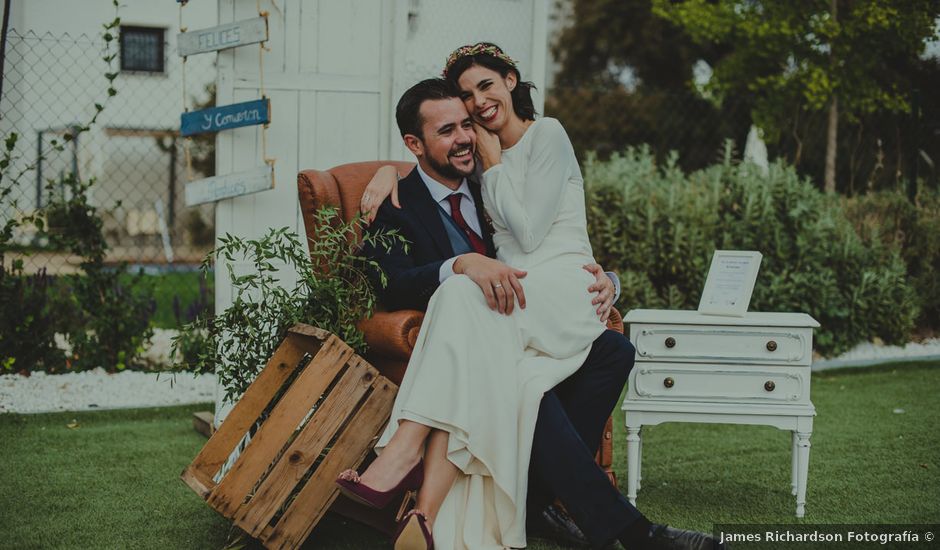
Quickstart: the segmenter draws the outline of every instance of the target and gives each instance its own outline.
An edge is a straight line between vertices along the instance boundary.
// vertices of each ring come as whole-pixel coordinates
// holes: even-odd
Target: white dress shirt
[[[448,215],[452,215],[449,196],[455,193],[463,194],[460,204],[460,209],[464,219],[473,231],[482,238],[483,235],[479,221],[474,199],[470,192],[468,183],[466,179],[462,180],[459,188],[455,191],[431,177],[418,164],[417,170],[423,182],[433,198],[444,210]],[[439,280],[442,284],[446,279],[454,274],[453,267],[457,257],[453,257],[447,260],[441,265],[439,273]]]

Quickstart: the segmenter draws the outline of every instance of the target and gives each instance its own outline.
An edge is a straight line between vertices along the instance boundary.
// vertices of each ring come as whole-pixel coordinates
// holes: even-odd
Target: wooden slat
[[[181,479],[195,492],[204,499],[208,497],[211,487],[204,484],[202,478],[196,476],[193,471],[188,468],[183,471],[181,475]]]
[[[178,56],[183,57],[195,54],[217,51],[260,42],[268,40],[268,28],[266,15],[225,24],[209,28],[195,30],[178,34],[177,38]]]
[[[298,323],[289,329],[289,333],[312,337],[320,341],[323,341],[333,334],[328,331],[303,323]]]
[[[374,382],[378,372],[354,355],[349,363],[350,367],[320,406],[311,419],[284,454],[248,503],[240,508],[234,519],[237,525],[254,537],[258,536],[313,464],[344,422],[355,410],[359,402]]]
[[[212,479],[257,419],[277,391],[294,370],[304,353],[315,354],[319,349],[321,342],[314,334],[298,333],[293,338],[289,335],[273,354],[266,367],[252,383],[241,398],[184,473],[199,480],[202,485],[211,489],[216,484]]]
[[[264,191],[273,189],[275,184],[273,166],[272,164],[265,164],[258,167],[239,172],[215,176],[193,181],[187,183],[184,189],[184,200],[186,207]]]
[[[208,499],[209,503],[224,516],[231,518],[242,504],[246,496],[271,464],[287,440],[353,353],[352,349],[336,336],[331,335],[323,342],[319,351],[305,370],[295,380],[224,478],[212,491]],[[297,338],[295,334],[289,334],[288,339]]]
[[[193,428],[198,432],[207,438],[211,437],[213,430],[214,414],[208,411],[200,411],[193,414],[192,423],[193,421]]]
[[[339,472],[360,463],[371,449],[373,440],[389,417],[397,388],[381,375],[376,381],[374,391],[349,423],[317,470],[297,496],[264,542],[266,548],[291,549],[300,546],[338,495],[338,489],[334,481]]]
[[[266,124],[270,123],[270,99],[264,98],[245,102],[213,107],[196,111],[190,111],[181,114],[180,135],[185,137],[198,134],[219,132],[225,130],[248,126]]]

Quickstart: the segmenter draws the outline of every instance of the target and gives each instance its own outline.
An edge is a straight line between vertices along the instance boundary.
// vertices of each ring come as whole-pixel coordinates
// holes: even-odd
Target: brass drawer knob
[[[776,351],[777,347],[778,347],[776,342],[772,340],[768,341],[766,345],[766,349],[770,352],[772,352]]]
[[[674,337],[667,337],[665,340],[665,345],[667,348],[671,348],[675,347],[676,343],[676,341]]]
[[[764,389],[768,392],[770,392],[774,391],[775,387],[775,383],[772,381],[766,381],[764,385]]]
[[[668,377],[664,379],[663,383],[666,388],[672,388],[674,385],[674,379],[670,377]]]

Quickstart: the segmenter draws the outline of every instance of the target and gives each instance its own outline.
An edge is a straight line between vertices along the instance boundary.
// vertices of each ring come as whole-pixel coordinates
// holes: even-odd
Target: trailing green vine
[[[228,401],[241,395],[265,364],[290,327],[299,322],[314,325],[336,334],[359,353],[365,353],[366,345],[362,334],[356,326],[359,320],[371,315],[376,303],[376,295],[370,283],[369,273],[381,271],[376,262],[360,255],[355,236],[362,220],[343,222],[336,208],[326,208],[316,213],[318,239],[309,241],[310,255],[290,228],[271,229],[259,240],[245,239],[227,234],[219,239],[219,246],[207,256],[201,267],[207,273],[215,260],[223,262],[233,290],[233,302],[227,309],[214,317],[203,317],[183,327],[173,344],[175,356],[189,360],[178,360],[176,368],[218,375]],[[396,231],[363,236],[365,241],[375,246],[386,247],[403,238]],[[297,281],[290,287],[281,283],[295,276]],[[235,269],[239,265],[246,266],[246,273]],[[380,277],[383,287],[386,282],[383,273]]]

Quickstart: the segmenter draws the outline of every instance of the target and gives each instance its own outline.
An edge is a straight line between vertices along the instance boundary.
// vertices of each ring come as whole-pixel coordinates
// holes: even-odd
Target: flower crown
[[[476,44],[463,46],[453,51],[448,57],[446,61],[442,76],[446,78],[449,71],[455,62],[462,58],[482,54],[492,56],[505,62],[516,69],[516,62],[502,51],[499,47],[493,44],[485,42],[481,42]]]

